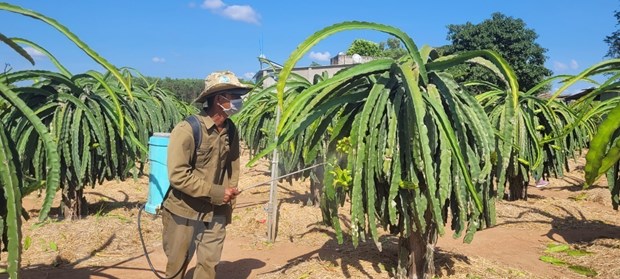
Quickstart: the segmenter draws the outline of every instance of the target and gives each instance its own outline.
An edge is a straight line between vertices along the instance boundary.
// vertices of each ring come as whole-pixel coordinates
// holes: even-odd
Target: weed
[[[26,252],[31,246],[32,242],[32,238],[30,236],[26,236],[24,240],[23,248]]]
[[[572,271],[585,276],[592,277],[599,275],[595,270],[585,266],[575,265],[569,263],[561,259],[546,255],[540,257],[541,261],[549,263],[554,265],[561,266],[566,266]],[[553,253],[563,253],[569,256],[574,257],[583,256],[588,255],[593,253],[583,250],[573,249],[568,245],[566,244],[550,243],[547,248],[544,252],[548,254]]]
[[[49,246],[50,250],[55,252],[58,251],[58,247],[56,243],[54,241],[50,241],[49,244]]]
[[[574,196],[569,197],[569,198],[574,200],[577,201],[583,201],[587,199],[588,197],[587,193],[583,192],[579,194]]]
[[[107,214],[104,216],[108,217],[115,218],[125,223],[130,223],[133,221],[125,216],[117,214]]]

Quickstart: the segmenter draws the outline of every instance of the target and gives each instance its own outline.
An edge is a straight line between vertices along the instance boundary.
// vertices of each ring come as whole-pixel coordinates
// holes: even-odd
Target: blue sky
[[[535,1],[477,0],[421,1],[266,1],[262,0],[152,1],[137,0],[123,1],[112,0],[106,1],[31,1],[10,1],[9,3],[39,12],[60,22],[101,55],[117,67],[133,67],[146,76],[184,78],[203,78],[212,71],[227,69],[246,79],[259,69],[258,57],[261,53],[271,60],[283,63],[298,44],[318,30],[333,24],[350,20],[370,21],[394,26],[406,32],[419,45],[441,46],[449,43],[446,38],[448,24],[478,23],[489,18],[494,11],[513,17],[523,19],[527,26],[539,35],[537,42],[543,47],[548,49],[546,66],[557,74],[575,74],[603,60],[608,48],[603,40],[617,28],[614,10],[620,10],[620,1],[604,0],[579,1],[539,0]],[[60,33],[44,23],[31,18],[5,11],[0,11],[1,33],[8,37],[20,37],[34,41],[49,51],[74,74],[101,68]],[[361,38],[377,42],[387,40],[387,35],[373,31],[349,31],[329,37],[316,46],[296,65],[305,67],[314,61],[324,65],[329,64],[329,58],[346,49],[354,39]],[[32,51],[37,64],[33,67],[4,44],[0,44],[0,63],[9,64],[13,70],[32,69],[54,69],[49,60]]]

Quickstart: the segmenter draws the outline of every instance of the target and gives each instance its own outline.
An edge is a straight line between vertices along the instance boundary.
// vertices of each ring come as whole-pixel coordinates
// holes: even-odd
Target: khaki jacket
[[[194,159],[194,141],[191,126],[187,121],[183,121],[176,125],[170,135],[168,150],[167,164],[171,190],[164,201],[163,206],[173,214],[189,219],[210,222],[214,214],[226,216],[227,224],[231,222],[232,204],[223,204],[224,191],[226,187],[238,187],[240,164],[239,157],[239,136],[234,123],[227,119],[223,131],[218,132],[215,123],[203,110],[199,116],[202,128],[202,141],[195,160],[195,170],[190,162]],[[229,129],[233,129],[232,139],[229,139]]]

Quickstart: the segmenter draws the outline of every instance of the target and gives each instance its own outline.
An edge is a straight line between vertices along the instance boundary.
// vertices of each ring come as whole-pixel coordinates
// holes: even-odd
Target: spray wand
[[[265,185],[270,183],[295,174],[308,170],[309,170],[323,165],[327,163],[325,162],[317,164],[316,164],[309,167],[286,174],[270,180],[249,186],[239,190],[239,194],[247,190],[261,186]]]

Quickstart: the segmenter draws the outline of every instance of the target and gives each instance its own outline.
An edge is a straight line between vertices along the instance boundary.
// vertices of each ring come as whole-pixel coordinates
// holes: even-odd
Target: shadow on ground
[[[573,209],[576,213],[572,212],[566,208],[558,205],[553,206],[565,214],[553,214],[531,206],[512,204],[512,206],[524,209],[513,221],[507,221],[497,225],[498,226],[523,223],[539,223],[550,224],[551,228],[545,235],[550,239],[557,242],[565,242],[571,244],[581,242],[589,242],[601,238],[620,239],[620,227],[614,225],[610,225],[598,220],[588,220],[581,210]],[[543,218],[536,220],[527,220],[522,221],[518,220],[527,214],[537,215]],[[563,239],[557,239],[558,236]]]
[[[110,245],[116,236],[112,235],[105,243],[91,252],[89,256],[76,260],[71,263],[67,260],[59,256],[55,261],[53,265],[33,265],[21,270],[19,278],[24,279],[42,279],[40,278],[75,279],[104,278],[113,279],[120,279],[123,277],[117,277],[106,273],[106,270],[133,270],[149,270],[145,268],[137,268],[122,266],[123,264],[141,257],[144,255],[139,255],[114,264],[103,267],[92,266],[76,268],[78,264],[91,258],[99,252],[103,250]],[[8,279],[8,275],[4,274],[0,274],[0,279]]]
[[[358,272],[365,278],[375,278],[376,274],[384,274],[380,277],[390,278],[394,277],[398,263],[398,237],[391,235],[383,235],[378,238],[383,250],[379,252],[372,239],[366,239],[366,241],[360,242],[356,249],[353,245],[349,236],[345,235],[343,240],[343,244],[338,244],[335,233],[324,229],[315,227],[299,235],[299,237],[311,233],[319,231],[326,234],[330,235],[330,240],[326,241],[320,248],[291,259],[283,266],[277,269],[261,274],[276,274],[286,275],[290,270],[295,270],[297,266],[307,262],[318,261],[325,270],[332,270],[334,276],[338,276],[341,274],[346,278],[360,278]],[[470,264],[471,263],[468,257],[461,254],[450,252],[437,248],[434,254],[434,262],[437,276],[446,276],[455,274],[455,265],[458,263]],[[365,262],[371,265],[365,264],[361,264]]]

